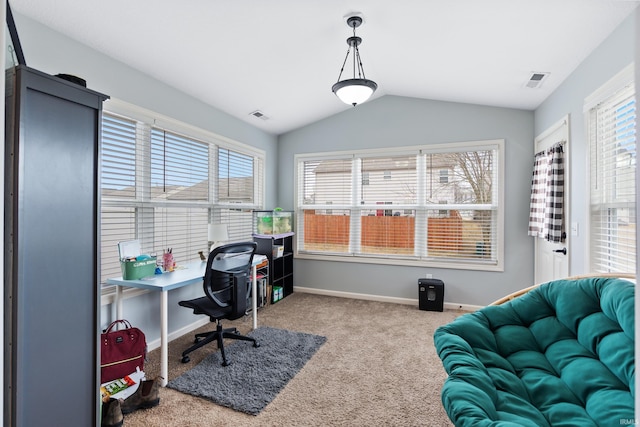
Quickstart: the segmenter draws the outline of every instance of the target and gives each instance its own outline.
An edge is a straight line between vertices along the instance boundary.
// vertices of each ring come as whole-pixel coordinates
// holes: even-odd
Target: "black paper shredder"
[[[436,311],[443,312],[444,296],[444,282],[439,279],[432,279],[422,278],[418,279],[419,291],[419,310]]]

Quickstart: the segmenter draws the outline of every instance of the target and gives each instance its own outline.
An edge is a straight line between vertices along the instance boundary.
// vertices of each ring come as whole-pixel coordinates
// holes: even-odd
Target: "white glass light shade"
[[[371,80],[365,79],[348,79],[339,82],[333,85],[332,90],[341,101],[347,104],[355,106],[368,100],[377,88],[377,84]]]
[[[210,250],[212,250],[228,241],[228,230],[227,225],[223,224],[208,224],[208,240],[211,245]]]

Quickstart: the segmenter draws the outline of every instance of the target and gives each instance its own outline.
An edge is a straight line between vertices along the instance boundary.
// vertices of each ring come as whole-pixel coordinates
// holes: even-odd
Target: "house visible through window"
[[[296,155],[298,174],[296,185],[297,237],[297,252],[299,257],[326,259],[331,256],[340,261],[357,261],[395,262],[386,259],[401,259],[419,264],[444,265],[454,268],[475,268],[499,271],[502,267],[502,189],[501,185],[503,140],[422,146],[399,153],[395,150],[368,150],[324,156],[320,154]],[[326,206],[330,201],[332,210],[328,213]]]
[[[628,67],[615,77],[587,100],[585,107],[588,122],[590,153],[590,268],[592,272],[636,272],[636,266],[636,177],[636,106],[632,67]]]
[[[225,223],[228,227],[230,241],[251,240],[252,226],[252,209],[263,209],[263,154],[239,143],[220,140],[208,133],[191,129],[195,135],[188,136],[180,130],[186,126],[169,119],[163,119],[169,124],[160,127],[145,119],[150,113],[139,114],[138,109],[132,112],[104,112],[102,121],[101,200],[101,282],[121,274],[117,250],[117,242],[139,238],[144,253],[161,255],[163,250],[171,247],[178,263],[198,259],[198,252],[207,248],[207,223]]]

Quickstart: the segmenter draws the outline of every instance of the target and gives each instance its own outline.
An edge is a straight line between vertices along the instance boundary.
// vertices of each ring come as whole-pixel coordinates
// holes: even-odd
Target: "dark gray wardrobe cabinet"
[[[99,196],[98,185],[100,128],[103,101],[109,97],[70,82],[21,65],[6,71],[6,81],[4,247],[5,251],[4,304],[4,426],[99,426],[99,342],[100,288],[98,282]]]

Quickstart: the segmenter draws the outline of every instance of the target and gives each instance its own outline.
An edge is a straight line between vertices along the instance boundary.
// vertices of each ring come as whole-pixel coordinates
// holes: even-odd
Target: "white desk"
[[[193,261],[180,266],[175,271],[137,280],[124,280],[122,277],[107,279],[105,283],[116,286],[116,319],[123,319],[122,286],[131,287],[161,292],[160,322],[161,326],[161,366],[162,386],[166,386],[168,378],[168,291],[189,285],[202,282],[207,261]],[[268,258],[262,255],[255,254],[253,258],[252,271],[252,307],[253,329],[257,329],[257,292],[256,267]]]

